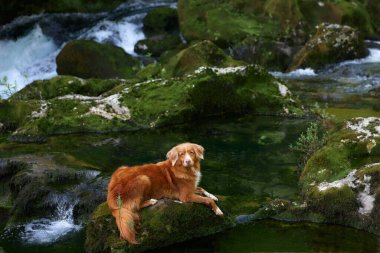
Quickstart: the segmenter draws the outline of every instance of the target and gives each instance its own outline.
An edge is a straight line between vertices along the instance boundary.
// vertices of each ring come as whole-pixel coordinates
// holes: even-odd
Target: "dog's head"
[[[171,161],[172,165],[172,166],[177,165],[183,166],[189,168],[195,166],[193,165],[199,166],[199,164],[200,160],[204,158],[203,154],[205,149],[201,146],[197,144],[189,143],[184,143],[176,146],[171,149],[167,154],[167,159]]]

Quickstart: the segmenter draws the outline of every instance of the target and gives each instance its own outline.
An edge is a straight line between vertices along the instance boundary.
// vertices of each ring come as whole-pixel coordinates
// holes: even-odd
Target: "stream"
[[[297,157],[288,148],[308,126],[310,119],[296,119],[265,116],[247,116],[239,118],[209,120],[175,127],[144,131],[107,134],[77,134],[51,137],[46,144],[20,144],[7,142],[7,134],[0,134],[0,159],[27,154],[41,155],[48,153],[70,158],[57,161],[69,165],[72,158],[85,165],[86,169],[99,172],[93,174],[91,179],[108,180],[113,171],[120,165],[133,165],[158,162],[164,159],[167,151],[175,144],[188,141],[198,143],[205,147],[205,159],[202,165],[202,177],[201,186],[220,197],[233,215],[253,213],[264,204],[276,198],[283,198],[299,202],[299,193],[297,167]],[[136,42],[144,37],[141,21],[148,11],[157,6],[175,6],[174,1],[140,1],[134,0],[122,5],[110,13],[88,14],[44,14],[20,18],[0,29],[0,78],[6,76],[9,82],[16,85],[18,90],[32,81],[56,76],[55,58],[61,48],[72,39],[90,39],[119,46],[129,53],[134,54],[133,47]],[[380,242],[379,237],[369,233],[342,226],[306,223],[290,223],[265,220],[242,225],[223,233],[171,246],[154,252],[187,252],[191,253],[206,252],[380,252]],[[380,116],[379,96],[368,91],[380,87],[380,42],[367,42],[371,44],[369,56],[364,59],[336,64],[318,72],[311,69],[299,70],[289,73],[272,72],[275,76],[285,79],[291,91],[310,106],[319,106],[339,121],[358,116]],[[37,252],[84,252],[85,233],[83,224],[75,219],[73,210],[78,201],[72,194],[75,190],[52,196],[51,201],[57,203],[56,212],[49,217],[43,217],[3,231],[0,235],[0,253]],[[74,20],[79,25],[74,27],[66,25]],[[107,189],[96,186],[96,190],[103,191]]]

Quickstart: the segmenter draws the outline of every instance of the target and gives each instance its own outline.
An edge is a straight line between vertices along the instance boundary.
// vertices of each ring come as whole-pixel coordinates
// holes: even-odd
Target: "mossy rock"
[[[283,83],[269,74],[265,69],[255,65],[224,68],[201,68],[197,71],[181,78],[156,79],[138,83],[127,82],[98,97],[91,97],[79,95],[68,95],[43,101],[40,108],[36,110],[12,136],[13,140],[17,141],[18,137],[62,134],[84,132],[103,132],[124,131],[167,126],[189,122],[205,118],[221,116],[227,117],[252,113],[291,116],[300,116],[305,114],[298,101],[293,98],[290,92]]]
[[[283,42],[270,40],[271,39],[253,37],[249,37],[238,43],[232,46],[231,54],[234,59],[244,61],[248,63],[261,65],[265,66],[271,70],[285,71],[289,66],[294,55],[296,49]]]
[[[292,63],[289,68],[290,71],[300,68],[308,68],[319,69],[324,67],[328,64],[333,64],[342,61],[365,57],[368,53],[368,52],[365,46],[363,37],[360,35],[358,31],[348,26],[342,26],[334,24],[324,24],[319,25],[316,33],[295,56]]]
[[[320,215],[324,222],[334,223],[352,226],[356,228],[363,229],[376,234],[380,234],[380,221],[378,212],[380,205],[378,193],[380,185],[380,149],[377,143],[380,142],[380,118],[371,117],[369,118],[356,118],[346,121],[334,132],[329,134],[326,144],[319,150],[313,154],[307,163],[302,173],[300,181],[305,202],[307,203],[306,213],[312,213]]]
[[[172,33],[178,33],[179,29],[178,22],[177,10],[172,8],[166,7],[162,7],[151,10],[144,18],[143,21],[143,30],[145,34],[149,37],[159,34]]]
[[[374,20],[379,18],[371,16],[366,12],[366,7],[370,5],[378,8],[380,3],[373,1],[366,4],[359,0],[347,1],[336,0],[322,1],[284,0],[253,1],[243,0],[229,0],[221,2],[217,2],[210,0],[202,0],[192,1],[180,0],[178,3],[178,14],[181,31],[187,40],[202,40],[207,39],[215,42],[222,47],[226,47],[237,43],[248,37],[268,38],[271,40],[289,41],[293,44],[299,45],[304,43],[308,36],[315,31],[315,26],[323,22],[342,24],[349,25],[358,29],[366,36],[373,36],[375,31]]]
[[[163,52],[174,49],[180,44],[181,44],[181,41],[178,35],[168,34],[161,34],[159,35],[153,36],[146,39],[141,40],[137,42],[134,48],[134,51],[139,54],[149,55],[150,56],[155,57],[159,57]]]
[[[122,80],[112,79],[83,79],[71,76],[58,76],[47,80],[38,80],[31,83],[26,86],[22,89],[11,96],[11,99],[16,100],[27,100],[50,99],[61,96],[72,94],[78,94],[88,96],[98,96],[107,91],[113,88],[118,85],[126,83]]]
[[[213,42],[205,40],[205,41],[198,42],[181,51],[169,59],[168,63],[164,64],[160,74],[165,77],[176,77],[185,75],[190,73],[203,66],[216,67],[223,67],[238,66],[243,64],[243,62],[234,60],[229,56],[220,48],[216,46]]]
[[[77,40],[67,43],[58,55],[56,59],[57,65],[57,72],[61,75],[71,75],[83,78],[98,78],[102,79],[111,78],[128,78],[133,76],[139,69],[139,62],[131,56],[125,53],[123,49],[112,45],[98,43],[94,41],[80,40]]]
[[[0,123],[2,124],[1,131],[14,131],[26,121],[33,111],[38,109],[40,106],[40,101],[24,101],[4,100],[0,100]]]
[[[73,0],[75,1],[70,0],[56,1],[52,0],[44,1],[33,1],[33,2],[26,0],[14,0],[10,1],[4,0],[0,0],[0,24],[4,24],[10,22],[15,18],[19,16],[37,14],[44,13],[56,13],[79,12],[94,12],[107,11],[111,10],[116,7],[125,1],[119,0]]]
[[[172,244],[217,233],[233,227],[235,224],[231,216],[226,213],[224,217],[216,216],[209,207],[201,204],[191,203],[177,203],[170,200],[160,200],[157,204],[151,207],[140,210],[141,229],[137,233],[137,239],[140,244],[136,245],[129,245],[127,242],[120,239],[118,230],[114,218],[111,214],[106,203],[101,204],[92,215],[92,217],[86,228],[86,252],[92,253],[101,252],[142,252],[147,250],[160,248]]]

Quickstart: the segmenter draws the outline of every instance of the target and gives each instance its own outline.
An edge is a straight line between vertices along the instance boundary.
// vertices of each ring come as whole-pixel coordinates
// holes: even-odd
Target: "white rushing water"
[[[56,241],[67,234],[71,232],[78,231],[81,229],[81,225],[75,225],[73,217],[73,211],[76,201],[66,195],[55,195],[53,201],[57,206],[56,212],[53,218],[44,218],[32,221],[24,226],[24,231],[21,236],[21,238],[24,242],[34,244],[42,244],[51,243]]]
[[[144,34],[142,30],[143,25],[141,21],[146,14],[136,14],[138,15],[129,16],[122,19],[116,22],[107,20],[103,20],[87,31],[78,38],[81,39],[87,39],[96,41],[100,43],[110,43],[123,48],[125,52],[129,54],[136,55],[134,51],[134,45],[140,40],[145,38]]]
[[[57,75],[55,59],[59,52],[67,41],[62,44],[57,45],[52,38],[43,33],[43,29],[37,24],[33,29],[21,37],[14,40],[7,39],[5,40],[0,40],[0,83],[5,82],[19,90],[29,83],[35,80],[48,79]],[[135,55],[134,50],[134,46],[137,41],[145,38],[142,28],[143,27],[142,20],[146,14],[146,11],[139,14],[134,14],[115,20],[102,19],[90,27],[84,28],[79,34],[73,33],[70,39],[82,39],[93,40],[102,43],[109,43],[121,47],[129,54]],[[0,96],[6,99],[7,95],[3,93],[6,90],[4,86],[0,84]],[[142,6],[139,1],[132,1],[137,5],[134,7]]]
[[[6,78],[8,83],[15,85],[17,90],[21,89],[26,84],[37,79],[44,79],[52,77],[56,75],[56,69],[55,58],[58,52],[58,47],[51,38],[44,35],[40,27],[37,26],[23,37],[16,40],[4,40],[0,41],[0,79]],[[0,87],[0,93],[4,88],[5,87]]]

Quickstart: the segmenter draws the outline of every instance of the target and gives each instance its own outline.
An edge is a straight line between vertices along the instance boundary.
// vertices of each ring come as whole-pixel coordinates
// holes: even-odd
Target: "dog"
[[[149,164],[131,167],[123,166],[119,167],[112,175],[108,187],[107,203],[115,219],[122,239],[126,240],[131,244],[139,244],[136,240],[135,224],[139,224],[139,217],[138,213],[139,209],[156,204],[158,199],[164,198],[168,198],[182,202],[192,202],[204,204],[210,207],[216,215],[223,216],[223,213],[215,202],[219,200],[213,195],[202,188],[198,187],[201,177],[200,166],[200,162],[204,157],[204,148],[198,144],[188,143],[183,143],[172,148],[167,154],[167,160],[154,164]]]

